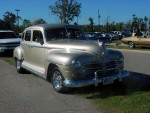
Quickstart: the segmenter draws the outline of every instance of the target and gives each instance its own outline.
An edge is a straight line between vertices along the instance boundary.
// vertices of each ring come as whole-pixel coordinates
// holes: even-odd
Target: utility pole
[[[98,22],[99,28],[101,31],[100,24],[100,19],[99,8],[98,11]]]
[[[100,19],[99,8],[98,11],[98,23],[100,26]]]
[[[19,17],[18,12],[21,10],[17,9],[15,10],[17,13],[17,24],[19,27]]]

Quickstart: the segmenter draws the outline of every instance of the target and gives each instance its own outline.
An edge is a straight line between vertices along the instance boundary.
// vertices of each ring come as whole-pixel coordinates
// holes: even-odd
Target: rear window
[[[0,39],[13,38],[17,38],[15,33],[13,32],[0,32]]]

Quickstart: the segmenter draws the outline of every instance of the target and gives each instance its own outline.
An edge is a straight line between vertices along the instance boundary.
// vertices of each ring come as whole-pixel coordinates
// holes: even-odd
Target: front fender
[[[48,56],[48,61],[54,63],[54,64],[67,65],[72,65],[72,61],[76,61],[78,60],[82,62],[82,63],[87,62],[91,62],[98,61],[99,59],[98,55],[95,54],[90,52],[84,51],[78,51],[74,52],[74,51],[67,52],[63,52],[59,51],[60,52],[56,51],[58,52],[50,52]]]
[[[13,57],[14,57],[20,60],[23,58],[22,51],[21,47],[19,46],[15,48],[13,52]]]
[[[119,60],[120,58],[124,58],[123,54],[119,51],[118,50],[114,50],[108,49],[107,52],[107,57],[108,59]]]
[[[63,65],[71,65],[73,59],[76,59],[78,57],[74,54],[75,55],[68,53],[70,54],[66,53],[51,53],[53,54],[49,54],[48,57],[48,61],[54,64]]]

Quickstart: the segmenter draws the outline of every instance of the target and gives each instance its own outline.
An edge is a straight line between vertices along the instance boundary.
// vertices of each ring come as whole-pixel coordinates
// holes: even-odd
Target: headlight
[[[72,61],[72,64],[77,68],[81,68],[81,64],[82,65],[80,61],[78,60],[76,61]]]
[[[124,63],[124,58],[120,58],[118,61],[118,64],[123,65]]]
[[[118,61],[118,69],[119,67],[122,71],[124,67],[124,58],[120,58]]]

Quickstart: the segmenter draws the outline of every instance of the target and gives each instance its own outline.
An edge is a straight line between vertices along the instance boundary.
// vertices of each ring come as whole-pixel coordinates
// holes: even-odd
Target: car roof
[[[30,29],[35,28],[41,28],[45,30],[47,29],[56,28],[62,28],[66,27],[71,28],[78,28],[80,27],[76,25],[64,24],[37,24],[39,25],[34,25],[27,28],[25,29],[28,29],[32,28]]]
[[[13,32],[15,31],[7,30],[0,30],[0,32]]]

